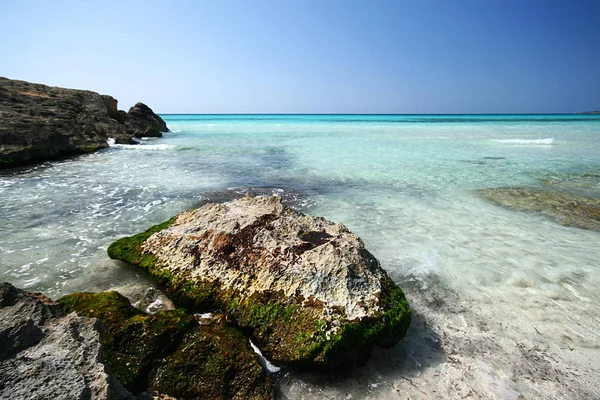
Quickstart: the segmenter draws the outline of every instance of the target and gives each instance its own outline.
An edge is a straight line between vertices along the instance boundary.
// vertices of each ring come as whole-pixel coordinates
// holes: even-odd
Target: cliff
[[[7,168],[92,152],[108,147],[107,140],[113,137],[117,143],[129,144],[133,142],[133,137],[158,136],[169,130],[164,121],[143,103],[138,103],[127,112],[118,110],[116,98],[90,91],[60,88],[0,77],[0,168]]]

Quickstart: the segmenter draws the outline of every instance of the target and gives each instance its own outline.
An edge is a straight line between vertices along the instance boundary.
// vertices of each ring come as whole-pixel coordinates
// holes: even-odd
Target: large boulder
[[[178,398],[194,399],[199,398],[222,399],[273,399],[274,388],[245,337],[221,318],[206,319],[207,323],[200,325],[195,317],[181,310],[163,311],[151,316],[133,307],[126,298],[116,292],[100,293],[77,293],[63,297],[59,302],[66,311],[98,319],[104,324],[106,331],[103,341],[105,346],[106,360],[114,375],[127,389],[136,394],[144,391],[149,387],[157,392]]]
[[[335,224],[324,219],[304,215],[287,207],[278,196],[251,198],[247,197],[222,204],[207,204],[200,208],[183,213],[138,235],[121,239],[111,245],[108,250],[109,256],[145,268],[175,302],[197,311],[221,310],[249,335],[267,357],[279,363],[326,368],[365,362],[370,355],[373,342],[388,347],[397,343],[404,335],[410,323],[411,313],[403,293],[380,266],[379,262],[366,250],[360,238],[341,224]]]
[[[132,107],[131,107],[126,117],[126,124],[128,129],[134,136],[139,138],[144,137],[161,137],[163,132],[168,132],[169,130],[166,124],[162,118],[154,113],[148,106],[140,102],[139,102]]]
[[[97,320],[81,317],[74,314],[66,315],[58,305],[42,294],[25,292],[7,283],[0,283],[0,398],[23,399],[108,399],[122,399],[131,397],[106,371],[102,361],[103,355],[101,341],[102,327]]]
[[[138,123],[138,115],[133,112],[131,123],[127,122],[128,114],[117,109],[117,100],[110,96],[88,91],[53,87],[0,77],[0,168],[6,168],[96,151],[108,147],[108,139],[113,138],[118,143],[130,144],[134,142],[132,138],[154,133],[143,124]],[[144,115],[152,121],[160,119],[151,126],[159,125],[161,129],[167,129],[160,116]]]

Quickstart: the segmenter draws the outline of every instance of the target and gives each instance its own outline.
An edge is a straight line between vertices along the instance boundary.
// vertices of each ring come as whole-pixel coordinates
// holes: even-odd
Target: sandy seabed
[[[558,333],[549,325],[534,326],[525,318],[519,318],[509,305],[496,301],[490,306],[476,303],[469,299],[462,299],[448,287],[439,282],[431,282],[425,290],[418,284],[402,285],[413,310],[412,324],[404,340],[392,349],[375,348],[373,355],[365,366],[327,373],[314,373],[283,370],[276,378],[280,399],[594,399],[600,399],[600,350],[596,347],[578,347],[564,338],[557,338]]]

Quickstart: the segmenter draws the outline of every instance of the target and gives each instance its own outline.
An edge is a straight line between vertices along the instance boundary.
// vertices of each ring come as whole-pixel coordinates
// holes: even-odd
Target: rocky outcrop
[[[108,399],[123,399],[131,397],[105,370],[102,360],[103,356],[101,343],[102,327],[97,320],[81,317],[74,314],[66,315],[58,305],[42,294],[24,292],[7,283],[0,283],[0,398],[23,399]]]
[[[519,187],[503,187],[501,188],[488,188],[475,191],[478,196],[494,203],[510,209],[520,211],[537,212],[552,218],[562,225],[579,227],[584,229],[600,231],[600,199],[592,198],[558,191]]]
[[[139,138],[144,137],[161,137],[163,132],[167,132],[169,131],[167,126],[160,116],[156,115],[148,106],[139,102],[132,107],[131,107],[126,116],[126,123],[128,131],[134,136]]]
[[[178,398],[243,399],[273,399],[274,388],[245,337],[219,317],[204,319],[205,323],[200,325],[197,319],[181,310],[165,311],[150,315],[134,308],[127,299],[116,292],[100,293],[78,293],[64,297],[58,301],[65,310],[101,320],[105,328],[104,342],[107,362],[116,378],[131,392],[138,394],[149,387],[157,392]]]
[[[149,127],[158,127],[164,131],[169,131],[163,121],[144,105],[144,113],[133,113],[128,124],[128,114],[117,109],[117,100],[110,96],[100,94],[90,91],[53,87],[0,77],[0,169],[91,152],[108,147],[107,140],[112,137],[119,143],[132,143],[132,137],[142,137],[146,131],[156,136],[155,131],[146,129],[144,124],[145,118]]]
[[[222,310],[246,333],[268,358],[280,363],[327,368],[364,363],[371,353],[373,342],[388,347],[397,343],[404,335],[410,323],[411,314],[403,293],[380,266],[378,262],[365,248],[359,237],[349,231],[344,225],[301,214],[287,207],[278,196],[252,198],[248,197],[222,204],[207,204],[197,209],[183,213],[140,234],[117,241],[108,248],[109,256],[145,268],[175,302],[199,311]]]
[[[220,315],[198,319],[182,310],[163,311],[151,316],[133,307],[126,298],[115,292],[96,293],[74,293],[54,302],[42,294],[25,292],[7,283],[0,283],[0,398],[29,399],[109,399],[113,400],[195,398],[226,399],[274,399],[274,387],[244,335],[232,327]]]

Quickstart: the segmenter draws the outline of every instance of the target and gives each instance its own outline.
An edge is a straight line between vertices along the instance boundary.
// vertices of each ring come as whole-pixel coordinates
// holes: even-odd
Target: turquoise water
[[[105,249],[116,238],[137,232],[208,199],[225,199],[238,193],[279,194],[301,211],[343,223],[360,235],[388,272],[413,298],[415,305],[424,291],[450,290],[481,316],[504,315],[548,333],[556,345],[567,342],[576,349],[600,349],[600,233],[560,225],[543,216],[507,210],[484,201],[472,194],[474,189],[504,186],[542,187],[600,198],[600,116],[582,115],[409,115],[163,115],[172,132],[161,139],[145,140],[134,146],[115,146],[97,153],[0,175],[0,213],[4,222],[0,229],[1,278],[20,286],[45,292],[54,297],[77,290],[104,290],[144,281],[135,272],[106,258]]]

